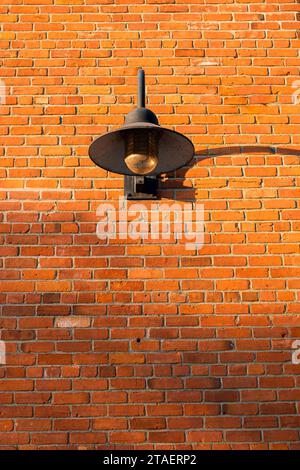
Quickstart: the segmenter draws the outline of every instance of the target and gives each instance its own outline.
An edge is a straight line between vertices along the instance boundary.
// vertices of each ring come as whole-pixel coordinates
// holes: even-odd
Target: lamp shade
[[[138,170],[132,171],[126,163],[128,142],[132,135],[138,135],[139,146],[147,153],[147,140],[151,135],[151,141],[156,141],[156,153],[155,157],[156,165],[147,172],[147,176],[152,176],[172,171],[177,169],[187,164],[193,157],[195,152],[193,143],[185,136],[175,131],[161,127],[155,114],[151,111],[143,106],[139,106],[138,108],[130,112],[126,117],[124,126],[116,130],[110,132],[96,139],[91,145],[89,149],[89,156],[96,165],[111,172],[132,176],[139,174]],[[139,105],[144,104],[144,96],[143,92],[144,76],[143,71],[140,71],[139,80]]]

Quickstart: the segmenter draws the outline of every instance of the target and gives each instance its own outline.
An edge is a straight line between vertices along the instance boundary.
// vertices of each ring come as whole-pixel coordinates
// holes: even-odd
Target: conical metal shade
[[[179,168],[186,164],[193,158],[195,151],[193,144],[187,137],[175,131],[159,126],[156,115],[148,109],[143,107],[145,101],[144,80],[144,73],[140,70],[139,77],[139,107],[126,116],[125,125],[119,129],[108,133],[96,139],[89,148],[89,156],[95,164],[111,172],[132,176],[137,176],[137,174],[132,172],[127,166],[125,162],[126,142],[128,134],[136,129],[145,129],[157,134],[158,140],[158,166],[146,176],[151,176],[169,172]]]

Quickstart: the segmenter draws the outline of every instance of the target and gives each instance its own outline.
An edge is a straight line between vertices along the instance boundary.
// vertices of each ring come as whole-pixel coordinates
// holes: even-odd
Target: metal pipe
[[[145,108],[145,73],[143,69],[139,69],[138,72],[138,107],[141,108]]]

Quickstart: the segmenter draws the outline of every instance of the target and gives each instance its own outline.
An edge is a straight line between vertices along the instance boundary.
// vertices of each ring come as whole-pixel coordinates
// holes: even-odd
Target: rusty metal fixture
[[[194,157],[194,147],[192,142],[185,136],[175,131],[160,126],[156,115],[150,110],[145,107],[145,76],[144,71],[140,69],[138,75],[138,99],[137,108],[127,114],[124,125],[120,128],[110,132],[96,139],[91,145],[89,151],[89,156],[95,164],[111,172],[129,176],[151,177],[155,177],[160,174],[173,171],[187,164]]]

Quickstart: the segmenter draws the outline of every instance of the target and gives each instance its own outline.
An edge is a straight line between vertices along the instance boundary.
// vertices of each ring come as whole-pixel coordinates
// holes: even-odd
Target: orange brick
[[[28,5],[15,4],[1,8],[0,46],[3,51],[1,78],[6,87],[6,102],[0,103],[0,269],[0,325],[7,352],[7,365],[2,371],[0,391],[1,413],[0,449],[100,449],[110,445],[134,450],[152,448],[226,450],[293,450],[298,448],[298,367],[292,363],[292,343],[299,338],[299,114],[297,80],[299,76],[296,1],[239,3],[239,7],[228,9],[225,0],[205,5],[165,0],[84,6],[84,0],[56,2],[31,0]],[[136,74],[141,65],[146,70],[148,106],[156,112],[162,125],[185,134],[195,143],[195,160],[159,181],[161,202],[198,202],[205,205],[204,246],[187,250],[184,239],[130,240],[98,240],[96,233],[98,207],[102,202],[116,204],[123,191],[123,177],[95,166],[87,156],[91,140],[123,124],[125,114],[136,104]]]

